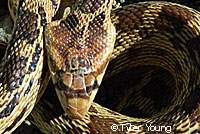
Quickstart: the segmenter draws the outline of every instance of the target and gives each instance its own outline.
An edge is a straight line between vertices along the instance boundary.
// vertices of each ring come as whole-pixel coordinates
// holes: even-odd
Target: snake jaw
[[[98,90],[99,89],[96,89],[92,91],[90,95],[90,99],[79,98],[75,98],[69,99],[67,110],[68,117],[71,119],[83,119],[87,113],[95,97]]]
[[[82,65],[78,62],[77,61],[78,58],[72,58],[70,62],[65,62],[68,63],[72,63],[68,66],[70,66],[69,71],[68,68],[66,72],[62,71],[56,74],[56,75],[53,80],[56,81],[56,90],[59,100],[64,103],[61,104],[64,110],[68,115],[70,117],[74,119],[79,118],[83,118],[87,112],[97,92],[98,86],[96,78],[93,72],[90,72],[91,69],[87,69],[83,67],[83,63]],[[81,63],[84,60],[80,60]]]

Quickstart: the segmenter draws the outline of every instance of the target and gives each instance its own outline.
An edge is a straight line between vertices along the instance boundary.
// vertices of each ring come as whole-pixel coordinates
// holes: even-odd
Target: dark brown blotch
[[[82,13],[86,14],[93,13],[100,8],[103,4],[104,2],[105,4],[105,0],[94,0],[96,1],[92,0],[87,0],[83,2],[79,9]]]
[[[162,7],[162,12],[159,13],[159,15],[161,19],[162,20],[166,20],[167,23],[168,21],[168,25],[167,27],[172,28],[174,29],[169,31],[172,31],[180,32],[180,30],[184,28],[182,27],[188,23],[188,20],[192,20],[194,19],[194,15],[186,9],[184,7],[180,7],[177,5],[165,5],[163,6]],[[188,17],[185,17],[186,16]]]
[[[75,30],[75,29],[79,23],[79,21],[76,16],[77,15],[71,14],[73,15],[69,15],[66,19],[61,21],[60,24],[61,27],[65,27],[63,26],[67,27],[67,28],[69,31],[74,30]]]
[[[41,26],[45,26],[47,23],[46,16],[46,12],[44,11],[44,7],[40,6],[38,8],[38,13],[40,14],[41,18]]]
[[[18,106],[19,100],[19,96],[21,96],[17,93],[16,93],[11,101],[3,110],[0,114],[0,118],[8,117],[11,113],[15,107],[17,104]]]
[[[28,94],[32,87],[33,83],[34,80],[32,78],[29,83],[27,90],[26,88],[25,94]]]
[[[102,27],[103,24],[105,19],[105,12],[102,12],[102,13],[95,17],[89,24],[89,28],[91,28],[91,27],[95,29]]]
[[[37,67],[37,64],[41,55],[41,51],[42,51],[40,47],[39,48],[39,44],[37,44],[35,50],[35,51],[32,56],[32,60],[29,67],[27,71],[28,74],[30,74],[30,73],[35,71]]]
[[[17,27],[15,31],[15,33],[19,32],[17,33],[19,34],[15,34],[11,41],[11,44],[13,44],[19,40],[27,40],[27,43],[32,44],[33,44],[36,39],[37,38],[38,38],[40,31],[41,30],[37,29],[37,25],[38,25],[37,23],[38,15],[34,13],[32,13],[27,10],[20,10],[19,15],[19,16],[16,21],[18,26]]]
[[[6,85],[6,90],[7,92],[11,92],[16,89],[19,88],[22,83],[25,76],[24,69],[25,65],[26,66],[28,58],[23,57],[17,58],[16,57],[17,64],[12,64],[14,63],[10,61],[11,59],[6,62],[3,71],[4,69],[2,77],[0,78],[0,82],[4,85]],[[13,59],[14,61],[16,60],[14,59]]]

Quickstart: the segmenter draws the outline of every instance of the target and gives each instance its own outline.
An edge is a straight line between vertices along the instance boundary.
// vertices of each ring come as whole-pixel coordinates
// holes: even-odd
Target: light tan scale
[[[88,0],[83,2],[73,13],[68,15],[69,19],[66,18],[50,23],[45,31],[50,34],[45,36],[47,45],[46,46],[48,53],[49,65],[53,79],[54,84],[57,89],[58,98],[54,95],[56,94],[52,87],[48,87],[43,97],[37,104],[28,119],[45,133],[53,133],[57,134],[68,133],[125,133],[129,131],[131,133],[155,133],[155,131],[149,131],[146,126],[148,124],[155,126],[171,126],[171,131],[161,130],[161,133],[200,133],[200,113],[199,86],[200,82],[199,71],[199,50],[200,16],[198,11],[178,4],[167,2],[144,2],[126,6],[112,11],[110,16],[110,7],[100,6],[98,10],[93,11],[95,6],[99,2],[104,4],[109,1]],[[69,94],[68,86],[74,89],[74,92],[80,91],[80,87],[86,87],[93,84],[96,78],[98,84],[100,84],[105,70],[100,67],[99,72],[97,67],[93,63],[104,55],[108,56],[104,59],[104,68],[109,61],[108,69],[104,76],[107,79],[111,78],[118,73],[131,68],[148,66],[161,68],[166,71],[160,75],[156,70],[151,70],[141,77],[141,82],[135,85],[138,89],[129,92],[130,94],[126,93],[126,97],[130,97],[131,99],[124,98],[127,102],[122,102],[118,107],[119,111],[123,109],[120,105],[126,105],[123,107],[130,107],[129,112],[132,104],[136,103],[140,110],[144,112],[147,111],[150,116],[144,117],[131,117],[121,114],[92,102],[81,102],[83,99],[78,100],[77,94],[75,99],[70,99],[72,98]],[[90,41],[93,45],[85,45],[89,48],[80,48],[79,43],[86,41],[85,38],[91,34],[88,22],[92,20],[103,11],[107,12],[105,19],[110,21],[110,18],[116,29],[116,39],[113,52],[109,50],[90,61],[92,66],[90,70],[86,66],[80,67],[81,63],[79,59],[83,59],[84,66],[89,59],[86,52],[93,52],[93,48],[101,46],[97,39]],[[159,79],[164,81],[165,85],[168,85],[173,95],[170,102],[165,102],[167,107],[161,107],[160,111],[156,111],[153,100],[154,96],[145,96],[144,87],[149,84],[152,79]],[[127,126],[139,126],[138,130],[132,129],[121,131],[122,129],[114,131],[110,128],[114,124],[119,125],[124,124]],[[88,71],[89,75],[81,77],[82,72]],[[131,95],[135,91],[137,95],[136,100]],[[114,28],[110,22],[107,26],[111,26],[110,30],[111,32]],[[86,90],[78,96],[89,94]],[[102,73],[91,74],[92,71]],[[87,77],[88,81],[82,84]],[[152,89],[156,87],[156,85],[152,85]],[[165,93],[163,89],[161,96]],[[165,100],[159,99],[160,102]],[[74,43],[70,42],[74,39]],[[157,75],[150,76],[155,73]],[[82,107],[86,104],[86,108]],[[76,119],[70,120],[73,118],[80,118]],[[67,32],[62,29],[67,29]],[[104,50],[98,49],[102,52]],[[9,103],[5,101],[3,103]]]

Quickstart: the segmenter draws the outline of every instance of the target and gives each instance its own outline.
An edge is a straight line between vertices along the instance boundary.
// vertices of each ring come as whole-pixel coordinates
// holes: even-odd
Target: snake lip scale
[[[71,12],[66,11],[61,19],[52,21],[52,18],[59,12],[66,1],[54,0],[8,0],[12,18],[15,20],[12,38],[8,45],[0,66],[0,133],[11,133],[27,118],[35,125],[45,133],[125,133],[129,131],[132,133],[154,133],[153,129],[170,126],[170,133],[199,133],[200,123],[200,93],[199,88],[200,82],[199,59],[200,49],[199,45],[200,41],[200,13],[195,10],[179,4],[167,2],[142,2],[129,5],[112,10],[112,0],[90,0],[76,1],[75,6]],[[101,106],[93,101],[102,82],[103,78],[106,80],[114,79],[116,75],[132,69],[136,69],[131,87],[128,83],[123,87],[122,85],[120,90],[115,89],[120,95],[112,93],[113,98],[113,106],[117,112]],[[120,129],[121,124],[128,126],[136,126],[140,129]],[[118,129],[113,131],[113,125],[116,125]],[[164,130],[156,130],[162,133],[168,132]],[[111,89],[105,91],[109,94]]]

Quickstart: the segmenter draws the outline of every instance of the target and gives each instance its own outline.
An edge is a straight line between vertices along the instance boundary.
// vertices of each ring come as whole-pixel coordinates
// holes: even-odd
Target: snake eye
[[[77,57],[73,57],[71,61],[71,64],[72,68],[76,68],[78,65],[77,61]]]
[[[65,63],[67,69],[71,68],[70,67],[70,64],[68,60],[66,60]]]

